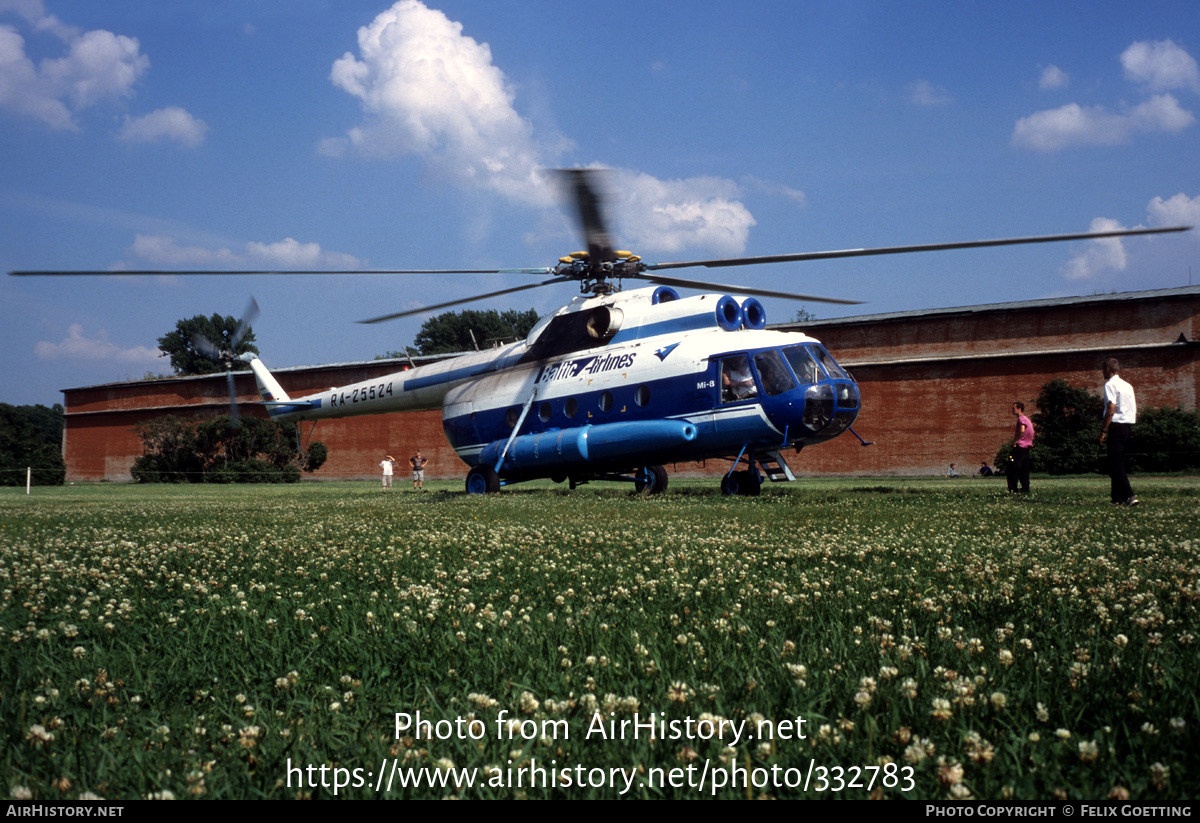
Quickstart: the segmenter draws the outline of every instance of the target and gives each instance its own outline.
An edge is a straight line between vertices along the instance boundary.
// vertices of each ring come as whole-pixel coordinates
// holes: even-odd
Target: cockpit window
[[[781,356],[777,350],[770,350],[755,354],[754,361],[763,389],[768,396],[774,396],[793,389],[796,385],[785,365]]]
[[[736,355],[723,358],[720,362],[721,378],[721,399],[723,403],[733,402],[752,398],[757,396],[757,389],[750,371],[749,360],[746,355]]]
[[[798,379],[807,384],[813,384],[822,379],[822,375],[812,354],[808,347],[798,345],[784,348],[784,354]]]
[[[831,377],[836,378],[847,379],[848,375],[844,371],[822,346],[813,346],[814,349],[822,364]]]

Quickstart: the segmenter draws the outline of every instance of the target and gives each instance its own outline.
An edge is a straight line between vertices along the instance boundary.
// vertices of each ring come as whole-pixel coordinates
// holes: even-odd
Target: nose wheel
[[[721,491],[726,496],[759,496],[761,489],[761,481],[753,472],[746,470],[739,470],[726,475],[721,480]]]

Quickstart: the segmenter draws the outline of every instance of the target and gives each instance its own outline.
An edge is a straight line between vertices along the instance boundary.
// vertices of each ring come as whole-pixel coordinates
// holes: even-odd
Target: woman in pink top
[[[1024,404],[1016,401],[1012,406],[1012,414],[1018,418],[1014,433],[1012,461],[1007,476],[1009,492],[1029,493],[1030,489],[1030,450],[1034,437],[1034,428],[1032,422],[1024,413]]]

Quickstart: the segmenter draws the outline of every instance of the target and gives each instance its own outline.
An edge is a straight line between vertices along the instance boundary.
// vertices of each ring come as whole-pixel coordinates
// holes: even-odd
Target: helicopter
[[[345,273],[424,275],[472,274],[539,275],[550,279],[360,321],[377,323],[534,288],[576,282],[581,294],[537,323],[524,340],[292,399],[255,354],[241,355],[253,373],[268,416],[284,423],[384,413],[441,409],[446,440],[469,468],[464,487],[469,494],[494,493],[508,485],[546,477],[575,486],[597,480],[632,482],[638,492],[658,495],[668,487],[666,464],[719,458],[731,462],[719,485],[725,495],[757,496],[764,482],[796,479],[784,456],[849,432],[869,446],[852,428],[860,409],[860,387],[817,340],[803,333],[768,330],[761,296],[852,305],[861,301],[724,285],[670,276],[661,272],[694,267],[714,268],[1078,240],[1185,231],[1191,227],[1150,228],[648,264],[637,255],[617,248],[608,228],[596,169],[559,170],[588,247],[563,257],[552,267],[514,269],[396,270]],[[226,274],[313,274],[325,272],[222,272]],[[677,289],[706,289],[704,294],[684,298]],[[11,272],[15,274],[98,274],[102,272]],[[623,290],[627,280],[644,281],[648,286]],[[144,270],[119,274],[187,274]]]

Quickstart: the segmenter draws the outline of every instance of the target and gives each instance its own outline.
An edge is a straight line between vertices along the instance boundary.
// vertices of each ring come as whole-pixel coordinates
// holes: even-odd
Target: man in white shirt
[[[1125,451],[1131,435],[1132,425],[1136,423],[1136,400],[1132,386],[1119,377],[1119,363],[1114,357],[1103,362],[1102,371],[1106,382],[1103,388],[1104,402],[1104,419],[1098,442],[1107,445],[1111,483],[1111,502],[1115,505],[1135,506],[1139,503],[1132,491],[1126,472]]]
[[[393,470],[395,459],[390,455],[386,455],[383,461],[379,464],[382,470],[382,488],[385,490],[390,490],[392,486],[393,474]]]

